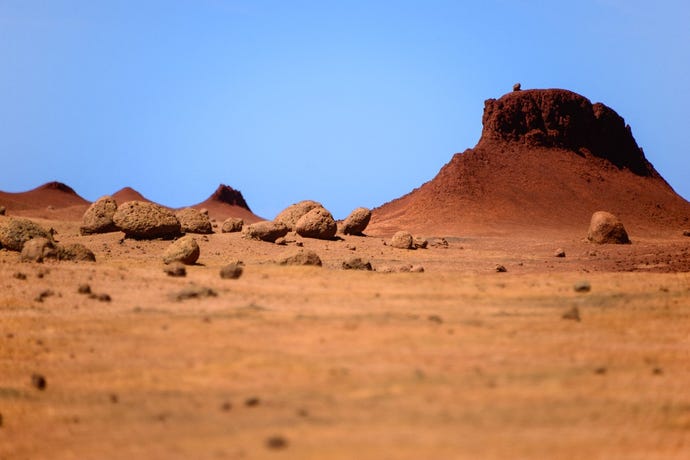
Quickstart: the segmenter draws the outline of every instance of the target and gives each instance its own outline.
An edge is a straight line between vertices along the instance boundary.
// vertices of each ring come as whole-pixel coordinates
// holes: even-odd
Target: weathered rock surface
[[[243,227],[242,234],[245,238],[259,240],[273,243],[279,238],[285,236],[289,231],[287,226],[280,222],[266,221],[262,221]]]
[[[301,236],[306,238],[325,239],[331,239],[336,235],[337,229],[337,225],[331,213],[324,208],[313,208],[300,218],[295,225],[295,231]]]
[[[114,222],[119,229],[124,232],[127,237],[138,239],[173,238],[180,235],[181,231],[181,226],[179,221],[170,210],[154,203],[139,201],[131,201],[123,203],[119,206],[113,218]]]
[[[118,229],[113,220],[115,214],[118,206],[114,198],[110,196],[103,196],[89,206],[83,216],[82,221],[83,225],[79,228],[82,235],[105,233],[117,231]]]
[[[372,266],[370,262],[361,258],[352,258],[347,260],[342,263],[342,268],[346,270],[363,270],[370,271],[372,270]]]
[[[239,232],[242,230],[244,223],[243,219],[235,217],[228,217],[223,223],[221,229],[222,233],[228,233]]]
[[[21,261],[26,262],[42,262],[46,259],[51,258],[57,258],[57,253],[56,248],[52,240],[44,237],[36,237],[29,240],[24,244],[21,253]]]
[[[191,265],[197,262],[200,255],[200,248],[194,237],[187,235],[171,243],[165,251],[163,255],[163,259],[164,263],[169,264],[175,262],[180,262],[187,265]]]
[[[79,243],[76,243],[63,246],[59,245],[57,248],[57,258],[60,260],[78,261],[91,262],[95,262],[96,258],[94,253],[84,245]]]
[[[322,262],[319,256],[314,251],[301,249],[294,252],[286,256],[278,262],[282,265],[301,265],[318,266],[322,266]]]
[[[412,235],[408,232],[404,231],[399,231],[395,233],[390,242],[390,246],[400,249],[411,249],[413,246],[413,239]]]
[[[587,237],[589,241],[599,244],[629,244],[630,242],[628,235],[621,221],[614,215],[608,212],[602,211],[597,211],[592,216]]]
[[[371,218],[371,212],[368,208],[360,207],[352,211],[343,222],[342,227],[342,233],[348,235],[362,235],[368,224]]]
[[[286,225],[289,231],[295,230],[296,225],[299,219],[313,209],[318,208],[324,208],[321,204],[315,201],[309,200],[305,200],[289,206],[279,213],[274,220],[276,222],[280,222]]]
[[[175,213],[175,215],[180,223],[181,231],[186,233],[207,234],[213,233],[212,225],[209,218],[208,213],[204,214],[199,210],[189,207],[187,207]]]
[[[0,224],[0,245],[9,250],[20,252],[26,242],[33,238],[41,237],[52,241],[53,239],[50,233],[39,225],[28,219],[18,218],[11,218]]]

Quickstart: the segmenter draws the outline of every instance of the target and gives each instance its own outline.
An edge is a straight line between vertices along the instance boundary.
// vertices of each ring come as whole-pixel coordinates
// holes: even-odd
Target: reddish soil
[[[119,204],[129,201],[136,201],[153,202],[141,194],[141,193],[130,187],[124,187],[111,195],[115,200]]]

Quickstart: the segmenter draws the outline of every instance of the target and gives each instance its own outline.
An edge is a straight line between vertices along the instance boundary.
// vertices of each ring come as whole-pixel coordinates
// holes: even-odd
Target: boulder
[[[96,261],[95,254],[90,249],[79,243],[75,243],[69,245],[57,247],[57,258],[60,260],[94,262]]]
[[[309,200],[305,200],[294,204],[286,208],[278,214],[274,220],[276,222],[280,222],[286,225],[289,231],[295,230],[296,225],[299,219],[310,211],[315,208],[324,208],[321,204],[315,201]]]
[[[234,217],[228,217],[223,223],[221,229],[222,233],[227,233],[240,232],[242,229],[244,224],[243,219]]]
[[[44,237],[37,237],[25,242],[21,251],[21,261],[26,262],[42,262],[46,259],[51,258],[57,258],[57,253],[56,248],[52,240]]]
[[[413,248],[413,239],[412,235],[408,232],[404,231],[398,231],[392,238],[390,244],[392,247],[400,249],[409,249]]]
[[[119,229],[125,233],[126,237],[138,239],[148,239],[163,238],[170,239],[179,236],[181,232],[180,222],[170,210],[154,203],[139,201],[128,201],[119,206],[113,218],[114,222]]]
[[[630,242],[628,235],[621,221],[614,215],[608,212],[602,211],[597,211],[592,216],[588,232],[587,239],[591,242],[599,244],[629,244]]]
[[[245,238],[259,240],[273,243],[279,238],[285,236],[289,231],[287,226],[281,222],[265,221],[259,222],[243,227],[242,234]]]
[[[0,245],[8,250],[17,251],[21,251],[24,244],[28,241],[33,238],[41,237],[53,241],[51,233],[29,219],[19,218],[11,218],[0,224]]]
[[[180,238],[172,243],[165,251],[163,255],[163,260],[166,265],[174,262],[180,262],[187,265],[192,265],[198,260],[200,253],[200,248],[194,237],[188,235]]]
[[[295,231],[301,236],[306,238],[327,239],[331,239],[336,235],[337,229],[337,225],[331,213],[324,208],[313,208],[300,218],[295,225]]]
[[[322,266],[322,262],[320,258],[314,251],[301,249],[286,256],[279,261],[280,265],[293,265],[316,266]]]
[[[212,226],[208,214],[207,215],[196,209],[188,207],[176,212],[175,215],[180,223],[181,231],[186,233],[207,234],[213,233]]]
[[[113,220],[118,207],[116,201],[110,196],[104,196],[91,204],[84,214],[82,220],[83,225],[79,228],[82,235],[105,233],[117,231],[118,229]]]
[[[414,237],[413,240],[413,245],[415,249],[426,249],[428,246],[428,240],[424,238],[420,237]]]
[[[348,235],[362,235],[368,224],[371,218],[371,212],[368,208],[360,207],[352,211],[343,222],[342,227],[342,233]]]

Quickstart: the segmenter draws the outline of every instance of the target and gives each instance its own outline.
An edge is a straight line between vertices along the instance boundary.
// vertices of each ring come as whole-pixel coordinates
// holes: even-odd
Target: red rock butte
[[[630,128],[614,110],[600,103],[592,104],[587,98],[567,90],[547,89],[516,91],[485,102],[482,136],[475,147],[454,155],[432,180],[409,193],[374,210],[368,232],[372,234],[389,234],[401,228],[429,235],[506,234],[516,232],[569,231],[585,232],[592,213],[601,209],[619,215],[631,233],[658,236],[676,233],[690,221],[690,204],[677,194],[656,171],[634,139]]]
[[[227,219],[229,217],[238,217],[243,219],[247,223],[252,223],[264,220],[260,217],[253,214],[241,192],[227,185],[220,184],[213,194],[204,201],[191,207],[198,209],[207,209],[211,217],[220,221]]]

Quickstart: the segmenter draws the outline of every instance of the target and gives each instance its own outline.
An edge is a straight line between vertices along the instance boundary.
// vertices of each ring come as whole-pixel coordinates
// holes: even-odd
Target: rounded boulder
[[[173,242],[165,251],[163,255],[163,260],[166,265],[175,262],[180,262],[187,265],[191,265],[197,262],[200,255],[200,248],[196,240],[191,236],[185,236]]]
[[[409,232],[403,231],[398,231],[392,238],[390,244],[393,247],[400,249],[411,249],[413,246],[414,240],[412,236]]]
[[[286,208],[278,214],[274,220],[276,222],[280,222],[286,225],[289,231],[295,230],[297,223],[301,217],[316,208],[324,208],[321,204],[315,201],[309,200],[305,200],[294,204]]]
[[[368,208],[360,207],[352,211],[343,222],[342,227],[342,233],[348,235],[362,235],[368,224],[371,218],[371,212]]]
[[[21,251],[25,243],[33,238],[45,238],[51,241],[53,240],[52,236],[49,232],[39,225],[28,219],[20,218],[11,218],[0,225],[0,245],[6,249],[19,252]]]
[[[273,243],[279,238],[284,236],[288,233],[289,229],[284,223],[271,221],[262,221],[243,227],[242,234],[245,238],[259,240]]]
[[[587,238],[590,242],[601,244],[629,244],[630,242],[627,232],[618,217],[608,212],[602,211],[598,211],[593,214],[590,223]]]
[[[118,229],[113,220],[118,207],[115,199],[110,196],[104,196],[91,204],[84,214],[82,220],[83,225],[79,228],[82,235],[105,233],[117,231]]]
[[[128,201],[119,206],[113,218],[113,220],[119,230],[123,231],[127,237],[138,239],[173,238],[180,235],[181,231],[181,226],[179,221],[175,215],[168,209],[154,203],[139,201]]]
[[[244,223],[243,219],[234,217],[228,217],[223,223],[221,229],[222,233],[228,233],[239,232],[242,230]]]
[[[337,225],[331,213],[324,208],[313,208],[300,218],[296,223],[295,230],[299,235],[306,238],[326,239],[331,239],[336,235],[337,229]]]

